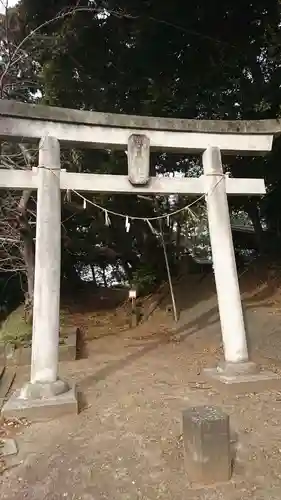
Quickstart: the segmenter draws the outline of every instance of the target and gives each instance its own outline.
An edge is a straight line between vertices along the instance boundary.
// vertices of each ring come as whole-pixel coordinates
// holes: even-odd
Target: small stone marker
[[[191,407],[183,412],[183,436],[185,452],[185,458],[186,470],[192,482],[208,484],[227,481],[231,478],[231,463],[230,440],[229,416],[223,412],[220,408],[208,406]]]

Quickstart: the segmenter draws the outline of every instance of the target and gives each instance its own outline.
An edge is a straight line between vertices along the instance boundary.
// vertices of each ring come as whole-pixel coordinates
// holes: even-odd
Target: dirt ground
[[[0,499],[57,500],[61,499],[84,500],[170,500],[236,500],[240,499],[273,500],[281,499],[281,392],[274,391],[238,396],[221,395],[203,380],[202,368],[216,365],[222,354],[220,331],[214,289],[209,279],[197,284],[198,294],[194,285],[176,328],[164,308],[157,310],[150,320],[133,330],[114,328],[88,343],[88,358],[61,364],[60,375],[76,382],[83,396],[83,405],[79,415],[68,416],[52,422],[22,426],[11,431],[19,446],[19,453],[1,478]],[[212,487],[204,487],[190,483],[184,467],[181,431],[182,412],[187,406],[200,404],[219,405],[230,415],[233,433],[237,435],[237,450],[232,481]],[[270,289],[261,282],[253,292],[244,281],[243,288],[252,359],[281,373],[281,359],[279,282],[273,283]],[[16,384],[20,386],[28,377],[28,369],[23,368],[17,374]],[[194,299],[200,294],[200,301]]]

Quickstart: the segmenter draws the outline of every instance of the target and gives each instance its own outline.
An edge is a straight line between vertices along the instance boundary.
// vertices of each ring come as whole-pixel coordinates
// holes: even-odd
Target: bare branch
[[[19,62],[22,56],[18,56],[18,54],[22,49],[23,46],[37,33],[44,28],[57,21],[62,20],[66,18],[82,12],[92,13],[96,15],[104,13],[104,8],[90,7],[81,7],[76,7],[65,10],[60,11],[56,16],[51,19],[46,21],[37,27],[33,30],[20,42],[11,55],[0,78],[0,87],[2,90],[4,79],[10,69]],[[112,15],[121,18],[132,18],[134,17],[120,10],[119,12],[115,11],[108,11],[108,15]]]

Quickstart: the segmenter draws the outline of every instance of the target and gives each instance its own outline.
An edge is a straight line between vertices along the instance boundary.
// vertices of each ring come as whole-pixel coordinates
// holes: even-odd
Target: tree
[[[31,192],[27,189],[21,193],[2,190],[0,209],[0,271],[11,273],[19,273],[24,276],[27,285],[26,302],[27,319],[31,319],[31,315],[33,300],[35,250],[34,239],[34,217],[36,209],[36,204]],[[17,9],[8,7],[8,0],[5,0],[5,11],[0,20],[0,62],[1,66],[0,85],[0,95],[1,99],[9,98],[27,101],[33,100],[36,89],[36,63],[26,50],[19,48],[20,21]],[[8,169],[17,168],[31,169],[37,156],[37,151],[32,151],[23,144],[18,145],[1,143],[1,166]]]
[[[18,10],[20,30],[17,43],[18,53],[31,55],[31,67],[42,94],[42,102],[47,104],[108,112],[119,112],[188,118],[262,119],[279,116],[280,88],[280,8],[277,0],[259,0],[253,4],[250,0],[206,2],[176,2],[110,0],[103,2],[61,0],[44,2],[33,0],[21,0]],[[133,222],[127,234],[123,218],[112,217],[110,227],[105,224],[104,214],[89,204],[84,211],[82,200],[72,195],[72,201],[63,205],[63,276],[67,279],[78,279],[84,267],[107,266],[114,252],[116,268],[124,268],[130,280],[136,272],[150,272],[152,267],[157,279],[163,279],[164,260],[161,246],[147,223]],[[231,204],[233,209],[246,211],[253,222],[261,252],[263,248],[261,236],[261,217],[266,217],[268,226],[281,228],[280,209],[280,179],[277,149],[267,160],[256,158],[247,160],[237,157],[227,158],[226,167],[235,176],[265,176],[269,189],[269,194],[263,204],[240,198]],[[126,155],[117,152],[72,150],[65,152],[64,165],[69,169],[87,172],[127,173]],[[113,196],[95,196],[94,201],[116,212],[145,217],[168,212],[187,203],[188,199],[159,198],[157,209],[141,197]],[[151,170],[153,174],[171,175],[175,174],[188,175],[201,170],[198,158],[167,154],[152,154],[151,159]],[[175,263],[181,252],[179,238],[175,238],[175,225],[171,224],[164,229],[171,263]],[[181,217],[176,222],[178,236],[185,226],[185,219]]]

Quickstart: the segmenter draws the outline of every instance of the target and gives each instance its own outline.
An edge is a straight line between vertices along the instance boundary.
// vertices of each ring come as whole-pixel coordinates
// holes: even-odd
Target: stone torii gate
[[[5,101],[0,101],[0,140],[39,143],[39,167],[30,171],[0,169],[0,187],[10,189],[37,189],[37,208],[35,274],[31,372],[29,383],[13,394],[2,410],[5,416],[19,415],[34,418],[45,418],[70,411],[78,412],[75,388],[58,378],[59,315],[60,307],[61,213],[61,190],[69,190],[111,193],[174,194],[206,195],[209,226],[225,361],[219,368],[205,371],[213,381],[228,384],[246,383],[247,387],[258,382],[270,385],[279,378],[273,373],[259,372],[253,363],[249,362],[245,327],[232,240],[227,195],[261,195],[265,193],[264,179],[232,179],[223,174],[221,153],[260,155],[271,150],[274,133],[281,133],[278,121],[260,122],[182,120],[106,114],[65,109]],[[62,171],[60,165],[60,145],[69,146],[128,149],[128,176],[74,173]],[[149,177],[149,150],[172,151],[202,154],[204,175],[198,178],[167,178]]]

